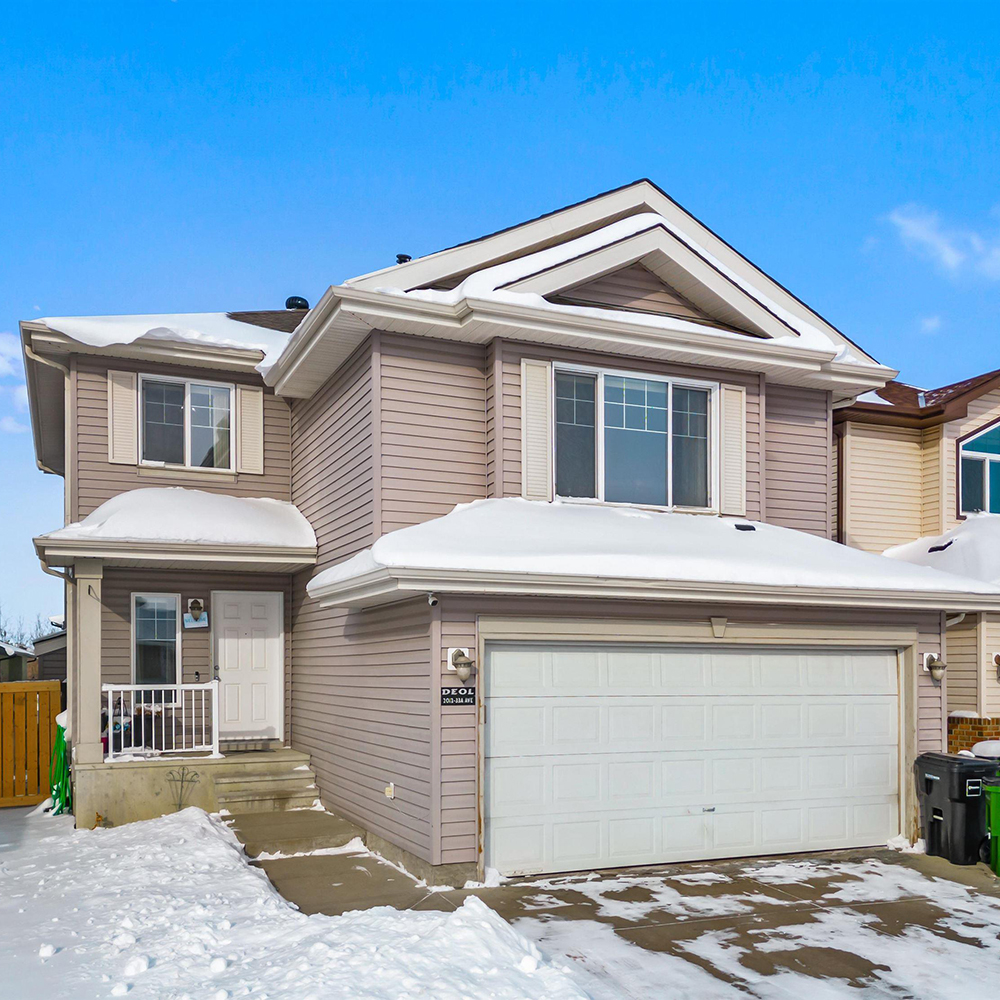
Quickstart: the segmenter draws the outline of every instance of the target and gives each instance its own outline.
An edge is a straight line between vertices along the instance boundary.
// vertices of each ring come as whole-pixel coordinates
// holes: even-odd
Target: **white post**
[[[219,752],[219,700],[220,679],[215,678],[212,683],[212,704],[211,708],[212,724],[212,752],[217,755]]]
[[[77,560],[74,571],[75,626],[77,630],[75,648],[77,660],[75,694],[77,702],[77,714],[73,750],[76,763],[100,763],[104,759],[100,726],[102,679],[101,621],[102,613],[101,590],[103,567],[99,559],[86,558]]]

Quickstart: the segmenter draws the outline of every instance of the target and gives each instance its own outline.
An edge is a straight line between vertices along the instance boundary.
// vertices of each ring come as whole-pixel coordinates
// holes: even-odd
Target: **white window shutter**
[[[135,372],[107,371],[108,395],[108,459],[110,463],[138,465],[138,407],[137,376]]]
[[[263,406],[264,392],[258,387],[239,385],[236,390],[237,394],[236,409],[237,459],[236,472],[261,475],[264,471]]]
[[[552,466],[553,462],[551,364],[543,361],[522,359],[521,368],[522,402],[522,494],[526,499],[547,501],[552,499]]]
[[[721,385],[720,392],[721,459],[720,464],[720,513],[729,515],[744,516],[746,512],[746,390],[743,386]]]

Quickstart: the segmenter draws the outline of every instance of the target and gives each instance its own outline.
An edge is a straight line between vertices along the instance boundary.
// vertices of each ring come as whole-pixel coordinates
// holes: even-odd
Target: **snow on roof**
[[[30,657],[34,655],[31,648],[4,641],[0,641],[0,650],[6,657],[23,656]]]
[[[312,597],[381,569],[467,571],[471,576],[496,572],[568,577],[628,579],[774,587],[1000,594],[999,588],[930,569],[910,566],[809,534],[768,524],[734,520],[718,517],[569,502],[548,503],[508,498],[481,500],[458,506],[445,516],[383,535],[372,547],[315,575],[306,588]]]
[[[48,540],[86,540],[225,544],[244,546],[256,545],[295,548],[310,548],[316,545],[315,535],[309,522],[293,504],[269,498],[243,498],[178,487],[136,489],[120,494],[107,501],[82,520],[41,536]]]
[[[852,350],[850,344],[836,341],[824,332],[785,309],[735,272],[666,218],[656,213],[646,212],[620,220],[573,240],[474,272],[450,290],[416,289],[408,291],[392,287],[377,288],[379,292],[453,306],[465,299],[471,298],[607,319],[609,310],[605,309],[554,303],[535,293],[513,291],[505,287],[521,279],[556,266],[660,225],[790,328],[788,336],[771,338],[769,343],[836,352],[836,360],[869,365],[875,364],[872,360]],[[662,316],[628,311],[628,322],[704,333],[705,325]],[[721,336],[745,338],[744,334],[720,329],[712,329]]]
[[[971,578],[1000,586],[1000,515],[982,513],[968,515],[965,521],[942,535],[923,538],[886,550],[884,555],[893,559]]]
[[[876,390],[871,390],[858,396],[855,401],[857,403],[865,403],[878,404],[888,406],[893,405],[890,401],[881,397]]]
[[[290,338],[288,333],[232,319],[223,313],[199,313],[60,317],[48,317],[41,320],[49,329],[61,333],[75,341],[97,348],[131,344],[141,339],[199,344],[259,351],[273,359],[280,355]]]

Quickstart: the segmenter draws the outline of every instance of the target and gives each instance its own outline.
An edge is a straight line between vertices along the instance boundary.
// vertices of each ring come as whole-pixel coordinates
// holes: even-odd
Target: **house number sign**
[[[462,686],[460,687],[442,687],[441,692],[441,706],[471,706],[476,704],[476,691],[475,687],[469,686]]]

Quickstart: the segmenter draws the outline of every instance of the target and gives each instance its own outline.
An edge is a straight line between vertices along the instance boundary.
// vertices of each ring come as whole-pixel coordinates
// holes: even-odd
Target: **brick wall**
[[[1000,718],[957,718],[949,717],[948,724],[948,752],[955,753],[961,750],[970,750],[974,744],[986,740],[1000,740]]]

